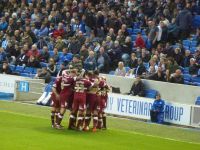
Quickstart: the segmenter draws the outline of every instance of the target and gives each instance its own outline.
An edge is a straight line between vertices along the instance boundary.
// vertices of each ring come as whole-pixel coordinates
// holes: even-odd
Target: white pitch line
[[[119,129],[111,128],[111,130],[124,132],[126,133],[139,135],[144,136],[155,138],[158,138],[171,141],[184,143],[191,144],[200,145],[200,143],[192,142],[185,141],[173,139],[171,138],[167,138],[153,135],[149,134],[139,133],[141,132],[129,131]],[[13,112],[2,110],[0,110],[0,112],[4,112],[7,113],[19,115],[27,117],[38,118],[42,119],[49,120],[48,118],[35,116],[31,115],[24,114],[20,113]]]

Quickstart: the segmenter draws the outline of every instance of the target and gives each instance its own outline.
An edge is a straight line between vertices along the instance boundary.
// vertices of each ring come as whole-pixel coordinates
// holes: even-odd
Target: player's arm
[[[57,88],[53,86],[52,91],[55,95],[57,100],[59,100],[60,95],[58,93],[56,89]]]

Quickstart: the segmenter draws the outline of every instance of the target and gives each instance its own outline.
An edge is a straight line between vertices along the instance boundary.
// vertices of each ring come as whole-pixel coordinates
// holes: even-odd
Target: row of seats
[[[9,66],[13,73],[19,73],[17,74],[23,73],[32,74],[36,74],[37,72],[37,68],[27,67],[21,66],[9,65]]]

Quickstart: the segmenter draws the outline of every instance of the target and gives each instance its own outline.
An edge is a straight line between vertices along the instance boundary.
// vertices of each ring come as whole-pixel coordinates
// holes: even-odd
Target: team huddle
[[[92,118],[93,120],[93,126],[92,131],[94,132],[98,129],[106,129],[106,115],[104,111],[106,107],[107,101],[107,95],[109,88],[104,77],[100,77],[98,71],[91,72],[87,72],[83,71],[81,73],[77,73],[77,70],[71,69],[73,70],[65,70],[62,72],[62,76],[58,77],[57,78],[53,86],[51,98],[52,102],[52,107],[51,118],[52,126],[53,128],[62,129],[63,127],[61,124],[64,115],[66,111],[66,109],[70,110],[70,113],[68,129],[75,130],[84,131],[88,131],[90,130],[89,126]]]

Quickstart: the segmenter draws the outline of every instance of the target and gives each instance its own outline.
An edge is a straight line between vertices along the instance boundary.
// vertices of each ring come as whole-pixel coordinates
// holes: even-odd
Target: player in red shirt
[[[106,78],[105,77],[101,77],[99,83],[100,81],[99,86],[99,90],[97,96],[98,94],[97,98],[98,96],[98,128],[101,129],[101,128],[105,129],[107,128],[106,125],[106,118],[105,109],[107,106],[107,101],[108,97],[109,87],[106,82]]]
[[[97,96],[99,80],[99,73],[98,71],[94,71],[94,73],[89,72],[88,74],[89,76],[90,81],[94,84],[93,85],[89,90],[87,94],[87,101],[86,99],[87,108],[85,120],[84,130],[87,131],[89,130],[89,126],[91,119],[91,114],[93,118],[93,132],[95,132],[97,127],[98,119],[98,109],[97,111],[98,105],[98,101]]]
[[[74,119],[76,114],[78,114],[78,119],[77,117],[78,122],[77,123],[76,128],[81,131],[82,129],[84,117],[84,113],[86,108],[86,95],[88,88],[92,86],[92,84],[88,78],[86,74],[85,73],[84,77],[78,77],[75,83],[74,92],[74,97],[72,109],[72,112],[70,116],[70,125],[74,125],[75,123],[75,119]]]
[[[61,87],[61,83],[62,77],[57,77],[57,78],[54,84],[53,85],[51,97],[52,103],[51,117],[52,127],[54,128],[58,119],[57,117],[60,110],[60,97]],[[56,117],[56,121],[55,119]]]
[[[73,88],[75,81],[76,72],[75,70],[71,70],[70,73],[68,73],[65,71],[63,71],[61,84],[60,101],[60,108],[61,106],[60,113],[59,112],[58,117],[57,128],[60,129],[61,127],[61,125],[60,125],[64,115],[66,111],[66,108],[70,106],[69,105],[73,98]]]

